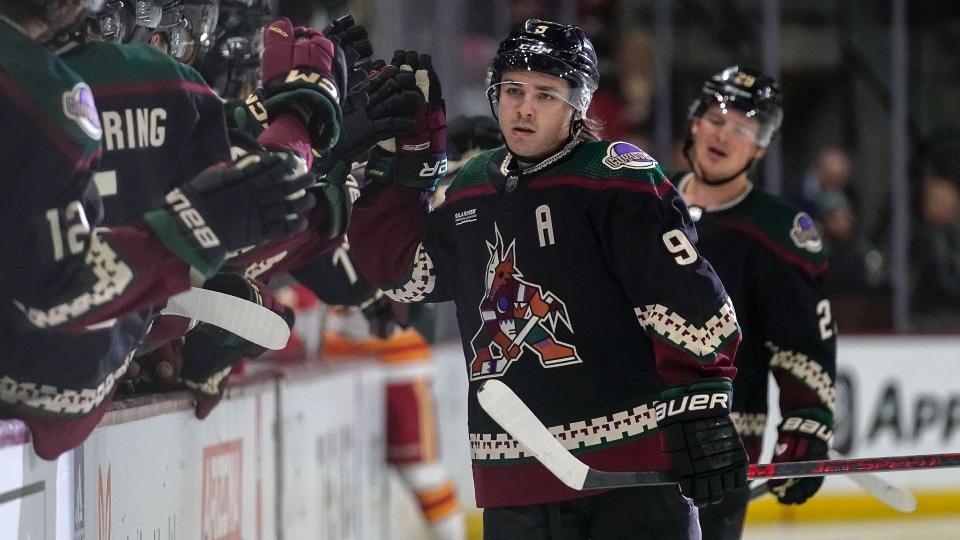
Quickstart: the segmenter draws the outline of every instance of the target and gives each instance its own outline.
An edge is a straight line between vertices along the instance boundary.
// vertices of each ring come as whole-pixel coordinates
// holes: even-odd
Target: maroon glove
[[[271,120],[267,132],[277,124],[265,141],[276,145],[289,137],[284,148],[302,152],[304,132],[282,117],[289,115],[300,121],[308,134],[314,149],[323,151],[331,147],[338,140],[341,115],[339,103],[346,77],[345,61],[342,53],[331,41],[318,31],[301,27],[294,28],[289,19],[281,17],[269,25],[264,32],[264,51],[261,59],[262,77],[266,97],[264,104]]]
[[[431,56],[411,51],[401,51],[397,50],[389,68],[411,73],[421,94],[421,98],[408,117],[414,119],[415,127],[408,132],[387,141],[381,141],[372,153],[367,165],[366,174],[369,179],[386,182],[394,182],[401,186],[421,190],[432,191],[447,171],[445,106],[439,80],[433,68]],[[388,83],[380,87],[370,86],[370,102],[381,100],[379,93],[392,91]]]

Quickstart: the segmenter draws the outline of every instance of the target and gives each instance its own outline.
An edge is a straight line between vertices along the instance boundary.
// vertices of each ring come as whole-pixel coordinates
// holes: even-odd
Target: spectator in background
[[[915,231],[911,253],[913,286],[912,291],[912,304],[914,320],[918,329],[929,331],[960,331],[960,188],[954,178],[936,174],[925,180],[921,195],[921,223]]]
[[[830,272],[825,275],[824,291],[832,303],[834,315],[841,330],[845,332],[882,332],[891,330],[891,318],[888,295],[886,263],[882,253],[865,237],[860,228],[860,220],[851,207],[847,198],[838,192],[828,192],[820,197],[821,227],[829,253]]]
[[[819,151],[812,165],[803,178],[794,195],[793,200],[800,208],[816,218],[822,218],[821,204],[825,195],[832,193],[836,193],[852,201],[849,183],[852,172],[852,165],[850,159],[845,151],[837,147],[830,146],[824,148]]]

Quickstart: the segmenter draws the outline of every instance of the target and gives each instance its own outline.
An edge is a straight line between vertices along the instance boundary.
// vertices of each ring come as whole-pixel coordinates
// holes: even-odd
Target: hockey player
[[[366,189],[356,205],[348,234],[359,268],[396,300],[407,302],[455,300],[470,386],[469,424],[477,505],[484,507],[485,538],[696,538],[699,534],[695,505],[712,504],[745,485],[746,456],[729,416],[733,354],[740,337],[735,315],[719,280],[694,247],[695,232],[682,200],[651,157],[631,144],[598,140],[595,124],[584,117],[598,82],[597,60],[591,43],[577,27],[531,19],[502,43],[490,67],[488,97],[507,144],[479,155],[461,169],[442,206],[428,214],[423,198],[436,185],[432,169],[443,167],[444,115],[440,86],[427,55],[401,55],[401,68],[414,70],[428,101],[421,124],[432,127],[427,138],[397,138],[395,147],[375,150],[366,174],[383,181]],[[513,389],[552,430],[559,441],[592,466],[608,470],[675,470],[681,485],[584,493],[568,489],[530,456],[479,408],[475,393],[483,380],[497,376]]]
[[[148,323],[141,311],[189,287],[191,270],[209,276],[221,266],[228,251],[302,229],[305,223],[298,213],[310,207],[311,199],[301,195],[310,178],[296,175],[283,158],[255,155],[235,165],[209,169],[167,193],[161,203],[141,214],[130,227],[98,228],[102,218],[101,200],[90,178],[90,166],[98,157],[102,128],[89,86],[45,46],[93,4],[68,0],[5,0],[0,3],[0,40],[3,50],[18,52],[0,57],[0,109],[10,134],[2,146],[3,179],[18,195],[2,214],[5,234],[0,249],[3,266],[0,345],[6,353],[0,365],[0,416],[22,418],[28,425],[37,454],[49,460],[82,441],[99,420],[111,400],[116,380],[128,366],[130,351],[143,336]]]
[[[101,34],[120,40],[134,35],[144,43],[117,43],[81,40],[67,49],[64,59],[87,79],[99,101],[105,127],[105,148],[97,180],[105,180],[100,192],[113,194],[107,200],[107,221],[123,223],[138,213],[145,202],[190,177],[196,170],[230,159],[231,153],[263,152],[263,148],[297,154],[306,164],[314,150],[322,152],[337,139],[326,135],[339,129],[339,91],[333,75],[335,48],[327,37],[291,26],[287,20],[278,20],[270,27],[275,30],[258,42],[268,44],[263,61],[269,84],[269,101],[276,110],[274,121],[260,130],[256,140],[228,141],[222,101],[193,69],[183,63],[208,55],[209,44],[199,46],[217,25],[218,3],[206,0],[198,2],[155,4],[146,2],[141,7],[163,13],[162,20],[135,19],[132,6],[112,1],[98,18]],[[151,353],[138,359],[140,381],[152,381],[155,388],[164,388],[177,381],[187,385],[198,396],[197,417],[205,417],[222,395],[228,373],[242,358],[258,356],[264,349],[211,325],[202,324],[179,339],[187,328],[180,317],[161,317],[141,351]],[[205,282],[204,287],[239,296],[277,311],[292,325],[292,313],[273,300],[271,291],[262,283],[238,274],[221,274]],[[293,87],[284,92],[278,82],[295,69],[304,76],[317,76],[328,85]],[[154,26],[124,30],[123,21],[134,21]],[[251,17],[256,33],[263,33],[262,17]],[[311,113],[307,119],[287,111],[295,109]],[[192,43],[190,56],[183,55],[183,43]],[[324,217],[325,206],[315,209]],[[255,52],[258,68],[261,53]],[[319,100],[305,98],[319,95]]]
[[[768,374],[772,372],[780,390],[781,421],[773,461],[826,459],[833,431],[836,328],[822,285],[827,260],[823,242],[810,217],[778,197],[766,193],[752,183],[747,174],[763,156],[782,121],[781,93],[776,81],[754,69],[735,65],[710,77],[690,107],[690,127],[684,150],[692,172],[674,175],[700,235],[699,251],[711,262],[731,296],[744,336],[734,362],[739,372],[734,385],[733,418],[752,462],[758,462],[766,423]],[[731,539],[740,538],[749,493],[745,489],[700,513],[704,538]],[[782,504],[800,504],[812,496],[824,481],[822,477],[768,481],[768,485]]]

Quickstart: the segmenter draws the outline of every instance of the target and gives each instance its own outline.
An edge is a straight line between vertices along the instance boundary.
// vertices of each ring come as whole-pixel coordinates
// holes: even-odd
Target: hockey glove
[[[231,165],[222,164],[209,168],[190,181],[168,193],[162,206],[144,213],[143,219],[169,250],[191,265],[205,277],[210,277],[222,266],[228,252],[257,244],[264,240],[286,237],[304,231],[308,225],[304,214],[315,205],[314,196],[304,191],[314,180],[306,171],[303,162],[287,155],[247,155]]]
[[[315,149],[322,151],[330,148],[337,141],[340,132],[341,112],[339,103],[346,84],[346,66],[343,54],[332,42],[318,31],[301,27],[294,28],[288,19],[281,17],[269,25],[264,32],[264,49],[261,59],[262,76],[266,100],[264,101],[273,123],[279,120],[282,115],[290,114],[302,121],[310,135]]]
[[[366,174],[372,181],[395,182],[399,185],[414,189],[432,191],[446,172],[447,163],[446,152],[446,130],[445,109],[440,82],[432,65],[431,56],[413,51],[396,51],[391,64],[402,72],[413,73],[415,84],[423,95],[412,115],[416,125],[410,133],[380,142],[369,160]],[[371,90],[371,101],[376,92]]]
[[[333,164],[333,169],[325,174],[318,174],[318,182],[309,189],[314,195],[317,201],[317,207],[321,210],[325,223],[321,231],[326,237],[331,239],[345,234],[354,203],[360,196],[359,186],[349,167],[346,162],[338,161]]]
[[[724,495],[745,486],[746,482],[747,456],[741,440],[729,416],[729,409],[732,399],[732,383],[728,378],[699,380],[685,387],[672,387],[662,392],[662,401],[656,405],[657,422],[661,432],[661,444],[664,452],[670,454],[672,465],[684,495],[690,498],[700,507],[720,502]]]
[[[347,97],[343,105],[343,128],[340,140],[331,152],[335,159],[351,162],[358,160],[360,156],[380,141],[388,140],[398,135],[412,132],[417,126],[416,118],[424,108],[424,98],[416,83],[414,73],[407,71],[401,71],[397,66],[382,66],[375,69],[376,63],[362,68],[372,70],[369,78],[359,83]]]
[[[235,366],[245,358],[254,358],[265,352],[264,348],[208,323],[200,323],[196,328],[187,333],[182,348],[183,364],[180,374],[181,381],[194,393],[197,401],[195,415],[202,420],[222,398],[228,376]],[[247,278],[239,274],[223,273],[215,276],[205,283],[204,288],[232,295],[263,306],[280,315],[291,329],[294,323],[294,311],[279,303],[268,288],[258,281]]]
[[[828,459],[828,451],[833,438],[832,423],[832,415],[825,410],[811,408],[784,412],[784,419],[778,427],[778,439],[774,450],[773,463]],[[807,477],[773,480],[769,480],[767,484],[770,490],[782,504],[802,504],[817,492],[824,481],[824,477]]]
[[[373,49],[369,39],[368,33],[365,27],[356,23],[352,16],[348,14],[336,19],[321,32],[342,49],[348,70],[352,70],[355,64],[364,59],[371,57],[373,53]]]

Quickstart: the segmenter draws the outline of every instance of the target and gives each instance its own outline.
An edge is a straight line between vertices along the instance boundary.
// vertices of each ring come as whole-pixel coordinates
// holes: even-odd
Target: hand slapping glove
[[[346,62],[341,49],[319,31],[301,27],[294,28],[289,19],[280,18],[268,26],[264,32],[264,50],[261,61],[264,95],[263,104],[269,116],[269,126],[257,138],[264,146],[285,148],[306,157],[311,155],[310,146],[319,153],[328,149],[339,139],[342,116],[340,104],[347,83]],[[304,135],[308,137],[309,145],[304,149]]]
[[[447,165],[446,150],[446,129],[445,106],[439,79],[432,65],[431,56],[413,51],[403,51],[397,50],[388,69],[398,69],[397,84],[412,76],[420,95],[416,107],[408,117],[414,120],[413,129],[392,139],[380,142],[372,154],[366,170],[367,177],[375,181],[390,182],[413,189],[432,191],[445,173]],[[369,91],[372,102],[382,92],[389,92],[390,80],[382,85]]]

